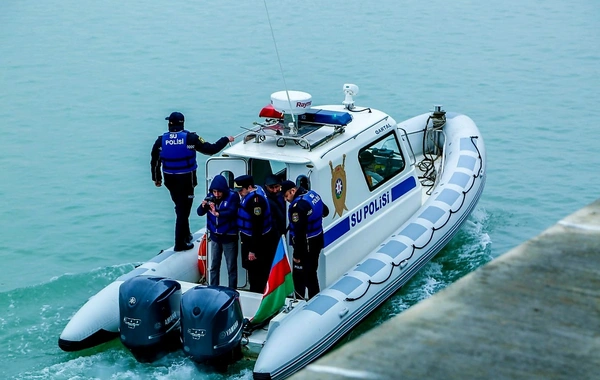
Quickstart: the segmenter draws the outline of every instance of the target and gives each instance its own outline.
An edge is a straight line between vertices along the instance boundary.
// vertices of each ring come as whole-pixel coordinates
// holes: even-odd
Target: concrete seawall
[[[291,379],[570,379],[600,379],[600,199],[550,227],[535,237],[464,277],[446,288],[351,342],[328,354],[295,375]]]

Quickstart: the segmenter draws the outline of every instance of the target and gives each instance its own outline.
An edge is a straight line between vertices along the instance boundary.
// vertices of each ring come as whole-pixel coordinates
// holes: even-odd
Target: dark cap
[[[359,162],[363,165],[367,165],[373,163],[375,160],[375,158],[373,154],[369,151],[364,151],[360,153],[359,158]]]
[[[182,113],[178,112],[173,112],[169,115],[171,116],[166,117],[165,120],[168,120],[170,125],[183,125],[184,123],[184,116]]]
[[[246,188],[254,185],[254,180],[252,176],[250,175],[242,175],[234,179],[235,183],[235,187],[239,187]]]
[[[287,180],[281,183],[282,188],[281,189],[282,193],[284,194],[289,190],[296,187],[296,185],[293,181]]]
[[[277,176],[273,175],[269,175],[266,179],[264,184],[267,186],[279,185],[281,182]]]

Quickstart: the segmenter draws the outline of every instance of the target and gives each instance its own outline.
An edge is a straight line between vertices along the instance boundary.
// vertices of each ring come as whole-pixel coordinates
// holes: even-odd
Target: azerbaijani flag
[[[265,288],[261,302],[255,315],[251,320],[251,324],[259,324],[280,310],[285,303],[286,297],[294,291],[292,275],[286,249],[286,243],[283,235],[282,235],[277,248],[270,271],[269,277]]]

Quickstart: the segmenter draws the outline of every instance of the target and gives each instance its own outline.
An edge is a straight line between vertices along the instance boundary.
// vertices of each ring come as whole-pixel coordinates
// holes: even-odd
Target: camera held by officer
[[[208,194],[203,200],[201,203],[200,207],[204,209],[207,211],[215,210],[215,207],[218,202],[218,201],[217,197],[213,194]]]

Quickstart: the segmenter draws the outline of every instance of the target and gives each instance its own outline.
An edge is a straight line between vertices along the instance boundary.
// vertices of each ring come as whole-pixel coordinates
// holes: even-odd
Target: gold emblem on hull
[[[346,156],[344,153],[342,164],[338,165],[334,168],[331,160],[328,165],[330,165],[332,178],[331,179],[331,184],[332,198],[334,203],[335,211],[333,218],[337,215],[342,216],[344,210],[348,211],[348,210],[345,204],[346,196],[346,187],[347,185],[345,169],[345,160]]]

